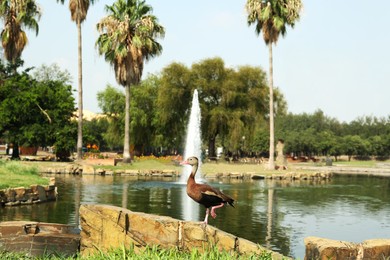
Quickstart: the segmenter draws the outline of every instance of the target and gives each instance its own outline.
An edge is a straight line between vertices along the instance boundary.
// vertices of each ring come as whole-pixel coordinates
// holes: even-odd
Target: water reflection
[[[217,219],[210,219],[209,224],[223,230],[258,243],[287,255],[302,259],[304,255],[304,237],[315,236],[357,242],[374,238],[389,238],[390,230],[390,179],[367,177],[338,177],[331,180],[322,182],[304,181],[284,182],[263,180],[249,181],[238,180],[208,181],[212,185],[229,194],[237,200],[236,208],[226,207],[218,211]],[[205,209],[188,198],[185,192],[185,185],[169,178],[165,179],[146,178],[139,180],[135,177],[105,176],[84,176],[56,175],[59,193],[58,201],[49,203],[16,207],[0,208],[0,221],[27,220],[78,225],[78,209],[80,204],[89,203],[109,204],[127,208],[134,211],[170,216],[177,219],[203,221]]]

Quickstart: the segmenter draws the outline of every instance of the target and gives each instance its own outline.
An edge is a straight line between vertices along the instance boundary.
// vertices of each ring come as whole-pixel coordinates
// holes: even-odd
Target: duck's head
[[[179,164],[183,165],[192,165],[190,166],[198,165],[198,158],[194,156],[190,157],[189,157],[184,161]]]

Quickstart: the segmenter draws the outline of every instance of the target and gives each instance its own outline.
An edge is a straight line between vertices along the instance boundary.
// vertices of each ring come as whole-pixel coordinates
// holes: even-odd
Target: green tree
[[[82,81],[83,77],[82,66],[82,32],[81,25],[85,20],[87,16],[88,11],[90,4],[94,4],[95,0],[69,0],[69,8],[71,15],[71,20],[75,22],[77,27],[78,37],[78,124],[77,147],[77,159],[80,160],[82,159],[83,136],[82,132],[83,126],[83,90]],[[65,0],[57,0],[57,2],[61,2],[63,4]]]
[[[55,146],[57,154],[61,157],[69,156],[70,152],[75,146],[67,137],[71,136],[73,132],[73,125],[71,121],[74,110],[74,100],[72,94],[71,86],[66,84],[62,81],[50,80],[37,81],[28,75],[27,70],[21,74],[13,74],[9,77],[3,78],[2,86],[0,89],[0,134],[5,136],[8,141],[14,144],[12,158],[15,159],[19,158],[18,149],[19,144],[27,146]]]
[[[356,135],[346,135],[348,136],[344,136],[342,141],[343,145],[343,150],[346,155],[348,155],[348,161],[350,161],[353,155],[358,155],[364,145],[363,139],[360,136]]]
[[[133,98],[131,102],[131,136],[134,141],[134,147],[136,151],[139,151],[139,155],[150,154],[152,146],[161,146],[161,145],[156,138],[158,127],[158,119],[155,118],[156,110],[156,102],[158,94],[158,87],[159,81],[157,76],[150,75],[138,85],[134,86],[131,90],[131,95]],[[169,149],[173,146],[168,141],[166,144]]]
[[[101,117],[103,118],[95,118],[91,120],[85,120],[83,124],[83,128],[84,142],[87,144],[96,145],[99,147],[99,151],[104,151],[110,148],[105,140],[104,136],[107,132],[109,126],[109,122],[107,118],[105,117]]]
[[[269,95],[270,99],[269,106],[269,116],[270,138],[269,161],[269,169],[275,169],[274,160],[274,139],[274,111],[273,96],[274,98],[273,89],[273,64],[272,45],[277,43],[280,34],[284,37],[288,25],[292,27],[299,18],[299,14],[303,5],[300,0],[270,0],[266,1],[260,0],[247,0],[246,7],[248,14],[248,25],[255,24],[255,31],[258,36],[262,32],[264,40],[269,49]]]
[[[198,89],[199,95],[199,101],[201,108],[202,119],[201,122],[201,128],[203,139],[207,140],[209,156],[214,157],[216,156],[215,148],[217,135],[218,136],[222,137],[228,133],[228,129],[229,119],[232,119],[232,115],[230,115],[226,109],[226,95],[224,100],[224,94],[226,90],[226,85],[228,77],[228,71],[225,67],[224,61],[221,58],[217,57],[216,58],[206,59],[192,65],[191,72],[191,77],[192,89]],[[190,109],[191,105],[188,106]]]
[[[388,155],[389,151],[387,150],[386,149],[386,141],[384,136],[375,135],[368,138],[369,144],[370,142],[370,154],[378,157],[379,158],[383,158]]]
[[[106,11],[108,12],[108,16],[104,18],[97,24],[97,28],[100,34],[96,44],[99,50],[99,54],[104,55],[105,59],[114,67],[117,82],[121,85],[125,87],[126,104],[125,111],[125,129],[123,159],[125,163],[131,162],[130,149],[130,86],[139,84],[143,71],[144,61],[154,57],[162,52],[162,47],[155,39],[165,36],[165,29],[158,22],[157,17],[151,14],[153,8],[141,0],[118,0],[111,6],[106,5]]]
[[[104,91],[98,92],[97,97],[98,102],[98,106],[102,109],[102,112],[106,115],[108,123],[107,130],[103,134],[103,138],[110,150],[119,150],[123,149],[123,125],[124,117],[123,113],[125,109],[125,97],[123,93],[115,87],[108,85]]]
[[[4,28],[1,32],[1,39],[5,57],[9,62],[14,63],[19,59],[28,41],[26,33],[23,28],[34,30],[37,36],[39,29],[38,23],[41,13],[40,9],[34,0],[3,0],[0,4],[0,16],[4,22]]]
[[[158,107],[156,114],[161,123],[158,133],[166,139],[172,139],[178,146],[183,143],[182,137],[184,137],[194,89],[198,90],[202,116],[201,123],[202,139],[209,151],[209,156],[216,156],[215,149],[217,145],[223,147],[232,153],[241,153],[244,148],[257,147],[253,143],[256,129],[264,124],[264,116],[268,113],[267,102],[268,94],[265,73],[258,67],[243,66],[236,69],[225,68],[224,61],[218,57],[203,60],[192,65],[190,69],[179,63],[172,63],[163,69],[159,86]],[[281,105],[280,111],[284,111],[284,101],[282,95],[278,95],[277,103]]]
[[[63,71],[61,69],[58,64],[55,63],[48,66],[44,64],[39,67],[35,68],[33,72],[32,77],[38,81],[58,81],[68,85],[71,85],[72,81],[72,78],[70,74],[67,70]]]
[[[134,142],[135,151],[139,152],[141,154],[149,154],[154,151],[150,148],[160,146],[165,146],[171,148],[176,147],[171,143],[169,146],[169,142],[163,142],[159,139],[160,133],[158,132],[160,124],[162,126],[160,119],[156,117],[157,101],[158,97],[158,88],[160,80],[157,76],[151,74],[138,85],[131,88],[131,95],[133,98],[131,101],[131,138]],[[113,145],[115,147],[123,147],[123,141],[121,145],[118,141],[123,139],[123,123],[124,119],[125,95],[117,89],[111,86],[107,86],[105,90],[98,93],[98,100],[99,106],[107,116],[109,125],[107,130],[104,136],[108,143]],[[169,138],[164,138],[165,140]]]
[[[172,147],[170,146],[180,147],[184,142],[186,127],[188,121],[189,111],[193,93],[191,86],[191,70],[183,64],[174,62],[164,67],[161,72],[158,91],[157,106],[155,117],[155,123],[157,130],[156,142],[162,146]]]

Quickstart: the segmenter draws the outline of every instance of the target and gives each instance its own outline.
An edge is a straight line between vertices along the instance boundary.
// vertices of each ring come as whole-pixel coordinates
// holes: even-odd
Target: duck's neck
[[[191,173],[188,179],[187,184],[190,184],[195,183],[195,177],[198,167],[198,165],[193,165],[192,168]]]

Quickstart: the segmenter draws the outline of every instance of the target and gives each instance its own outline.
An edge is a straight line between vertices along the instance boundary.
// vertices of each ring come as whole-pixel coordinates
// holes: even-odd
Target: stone
[[[309,260],[314,259],[319,259],[323,260],[328,259],[356,259],[357,251],[354,244],[349,242],[337,241],[328,239],[312,237],[308,237],[304,239],[305,247],[305,259]]]
[[[15,202],[16,200],[16,193],[14,189],[7,189],[3,191],[5,192],[4,193],[7,198],[8,202]]]
[[[37,189],[40,202],[43,202],[47,200],[46,192],[44,187],[40,185],[37,185]]]
[[[124,173],[127,175],[134,176],[138,176],[139,174],[139,170],[136,170],[126,169]]]
[[[227,233],[209,225],[205,226],[199,222],[181,221],[170,217],[134,212],[127,209],[108,205],[81,205],[80,210],[81,239],[80,252],[81,256],[86,256],[112,248],[123,246],[127,247],[133,245],[136,252],[144,249],[148,246],[157,245],[162,248],[178,248],[179,250],[192,251],[194,248],[201,252],[205,249],[213,247],[230,252],[248,253],[249,254],[262,252],[261,247],[256,244],[249,241],[242,240],[234,235]],[[281,257],[273,259],[283,259]],[[268,250],[264,249],[268,252],[273,252]],[[282,256],[276,253],[276,256]]]
[[[0,251],[6,251],[18,253],[23,253],[30,257],[40,256],[41,257],[52,254],[64,256],[74,256],[78,251],[80,240],[79,231],[74,227],[67,225],[60,224],[44,223],[25,221],[12,221],[8,222],[0,222]]]
[[[49,182],[49,186],[55,186],[56,184],[55,178],[54,177],[50,177]]]
[[[88,165],[86,164],[82,166],[82,173],[85,174],[95,174],[95,170],[93,166],[92,165]]]
[[[363,248],[363,259],[388,259],[390,256],[390,239],[373,239],[371,240],[367,240],[365,241],[361,244]]]
[[[364,259],[386,259],[390,257],[390,239],[377,239],[367,240],[357,244],[355,243],[343,241],[338,241],[324,238],[312,237],[308,237],[304,239],[305,247],[305,259],[309,260],[314,259],[357,259],[355,260]]]
[[[19,188],[14,188],[15,194],[15,200],[18,201],[27,201],[28,199],[27,193],[25,188],[23,187],[17,187]]]

